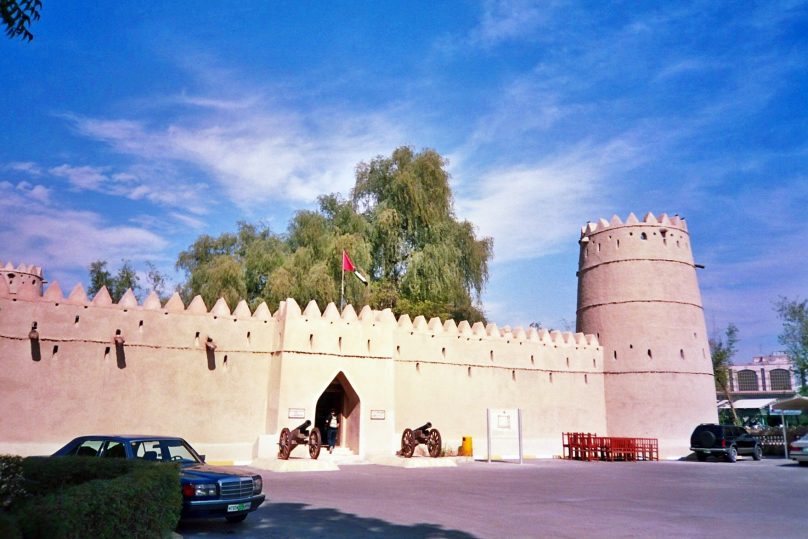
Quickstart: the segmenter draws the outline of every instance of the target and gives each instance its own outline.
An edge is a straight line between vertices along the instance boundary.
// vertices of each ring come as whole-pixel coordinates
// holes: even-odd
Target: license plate
[[[250,509],[251,505],[250,503],[243,503],[241,504],[231,504],[227,506],[227,512],[233,512],[244,511]]]

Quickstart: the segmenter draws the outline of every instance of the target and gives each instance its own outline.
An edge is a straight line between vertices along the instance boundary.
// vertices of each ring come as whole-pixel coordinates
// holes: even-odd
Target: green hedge
[[[65,458],[29,458],[22,461],[24,484],[29,496],[23,499],[17,498],[5,513],[0,513],[0,535],[4,537],[45,538],[101,538],[136,537],[150,538],[163,536],[175,528],[179,520],[182,502],[179,478],[179,467],[174,464],[81,457]],[[15,536],[15,521],[19,531]]]

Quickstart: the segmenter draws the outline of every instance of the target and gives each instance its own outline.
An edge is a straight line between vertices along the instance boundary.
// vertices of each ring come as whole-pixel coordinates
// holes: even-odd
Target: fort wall
[[[152,293],[141,304],[129,290],[116,305],[103,288],[90,301],[79,284],[66,297],[57,282],[42,291],[42,269],[23,265],[0,267],[0,405],[5,413],[0,425],[0,453],[49,454],[75,436],[94,433],[152,433],[184,436],[212,460],[246,461],[276,456],[278,433],[310,419],[319,427],[327,408],[338,407],[342,417],[339,444],[360,455],[391,454],[399,447],[401,432],[429,421],[442,432],[445,447],[454,450],[465,436],[473,436],[476,456],[485,454],[486,408],[522,408],[525,454],[546,457],[561,453],[561,432],[580,431],[617,436],[645,436],[659,438],[662,457],[684,456],[693,424],[716,420],[713,380],[702,307],[687,227],[682,219],[649,214],[641,221],[632,215],[624,223],[618,217],[589,224],[581,231],[577,333],[505,327],[394,315],[388,310],[309,304],[304,309],[289,298],[273,314],[264,303],[252,312],[243,300],[232,311],[222,298],[209,309],[198,296],[186,306],[176,294],[164,304]]]

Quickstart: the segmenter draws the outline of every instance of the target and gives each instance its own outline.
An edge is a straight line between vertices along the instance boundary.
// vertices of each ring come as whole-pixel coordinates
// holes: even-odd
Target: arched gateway
[[[337,446],[347,448],[358,454],[359,450],[361,409],[359,397],[344,372],[339,372],[322,393],[317,401],[315,415],[315,425],[321,429],[325,435],[326,429],[326,422],[331,410],[335,410],[340,420],[340,426],[337,436]]]

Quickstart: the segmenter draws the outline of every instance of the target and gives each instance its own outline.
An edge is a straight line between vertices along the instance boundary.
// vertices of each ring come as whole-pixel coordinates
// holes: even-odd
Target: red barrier
[[[563,459],[590,461],[596,460],[609,461],[659,461],[658,440],[654,438],[603,437],[588,433],[562,433]]]

